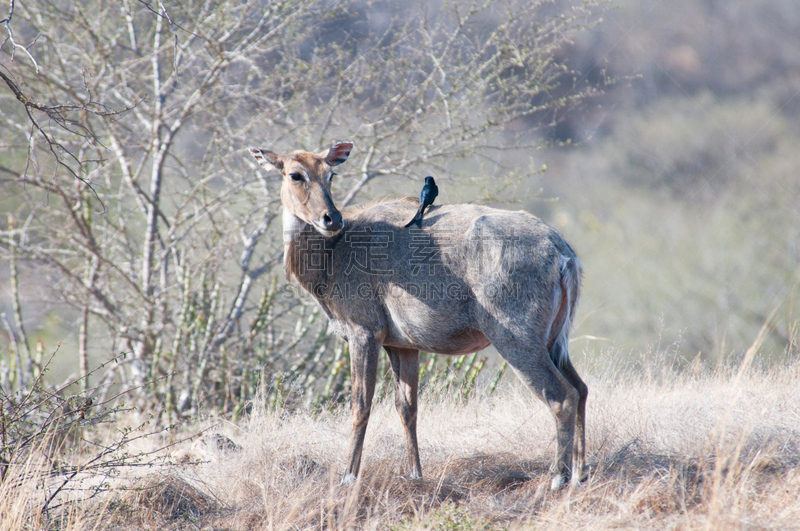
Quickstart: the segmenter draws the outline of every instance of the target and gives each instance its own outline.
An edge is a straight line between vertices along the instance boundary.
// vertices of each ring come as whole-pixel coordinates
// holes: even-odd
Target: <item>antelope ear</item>
[[[352,142],[337,142],[330,148],[319,155],[331,167],[339,165],[346,161],[354,145]]]
[[[280,155],[268,150],[264,150],[256,148],[249,148],[250,153],[257,161],[261,167],[268,171],[271,170],[276,170],[281,171],[283,168],[283,161],[281,155]]]

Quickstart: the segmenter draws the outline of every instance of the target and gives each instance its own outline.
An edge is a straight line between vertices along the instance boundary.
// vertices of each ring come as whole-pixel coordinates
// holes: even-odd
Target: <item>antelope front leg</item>
[[[376,382],[377,362],[382,342],[373,337],[366,338],[358,337],[354,334],[349,336],[351,363],[351,405],[352,431],[350,439],[348,463],[347,469],[342,484],[354,482],[359,472],[364,440],[371,409],[372,401]]]
[[[419,366],[419,350],[401,349],[385,347],[390,359],[393,372],[395,387],[395,405],[405,429],[409,474],[411,478],[422,478],[416,429],[418,394]]]

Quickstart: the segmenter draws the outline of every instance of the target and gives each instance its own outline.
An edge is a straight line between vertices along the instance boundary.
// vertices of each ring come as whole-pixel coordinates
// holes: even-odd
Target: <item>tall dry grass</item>
[[[254,406],[252,415],[237,424],[205,421],[211,428],[202,438],[174,454],[175,462],[201,460],[200,465],[181,465],[125,481],[100,504],[72,509],[69,519],[25,519],[35,486],[0,493],[1,529],[40,528],[73,529],[443,529],[727,529],[800,529],[800,361],[762,369],[755,347],[737,361],[710,367],[697,363],[681,373],[667,354],[650,360],[643,370],[617,364],[585,376],[591,392],[588,407],[588,461],[591,466],[590,480],[574,488],[550,493],[548,468],[554,455],[554,424],[547,409],[514,380],[492,396],[476,396],[465,402],[446,395],[428,394],[421,401],[419,428],[424,480],[404,478],[404,440],[391,398],[375,405],[368,430],[361,476],[354,486],[338,486],[345,465],[349,417],[347,410],[291,413]],[[612,360],[614,351],[594,354]]]

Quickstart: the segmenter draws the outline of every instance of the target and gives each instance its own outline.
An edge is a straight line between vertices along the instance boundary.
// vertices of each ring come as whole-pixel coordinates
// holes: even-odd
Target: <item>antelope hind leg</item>
[[[568,357],[563,364],[562,371],[567,380],[575,387],[578,392],[579,396],[576,415],[574,448],[573,457],[573,481],[585,481],[588,477],[587,470],[585,464],[585,419],[586,403],[588,395],[588,388],[580,377]]]
[[[572,478],[572,469],[574,449],[576,421],[580,396],[578,391],[554,365],[544,347],[519,346],[518,344],[505,344],[494,342],[495,347],[514,369],[520,378],[542,402],[548,406],[556,421],[557,441],[556,457],[552,470],[554,475],[551,481],[551,490],[557,490],[568,484]]]

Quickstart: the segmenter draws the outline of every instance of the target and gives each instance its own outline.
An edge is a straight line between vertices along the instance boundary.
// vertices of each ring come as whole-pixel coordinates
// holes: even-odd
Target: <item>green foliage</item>
[[[575,350],[615,345],[632,354],[678,344],[689,353],[686,364],[696,355],[710,360],[745,351],[760,328],[767,322],[770,330],[762,352],[768,363],[784,358],[796,337],[800,308],[796,305],[800,279],[798,244],[800,214],[796,207],[800,189],[796,176],[798,138],[778,111],[766,104],[737,100],[720,102],[709,96],[690,99],[670,99],[629,117],[620,117],[615,131],[590,149],[569,153],[570,164],[551,163],[551,175],[556,193],[562,200],[552,205],[551,222],[567,236],[586,265],[576,338],[585,335]],[[780,310],[769,320],[768,315],[776,306]]]
[[[432,393],[454,394],[466,401],[474,389],[478,377],[484,370],[488,359],[479,352],[467,355],[459,356],[442,356],[435,354],[424,354],[421,360],[420,373],[420,389],[425,392]],[[507,367],[507,362],[503,361],[496,372],[487,383],[486,390],[488,394],[494,393],[500,380],[504,374]]]
[[[711,94],[705,94],[694,98],[667,98],[648,108],[630,119],[621,121],[613,136],[607,142],[611,168],[627,185],[669,190],[674,196],[689,200],[712,200],[742,177],[744,173],[776,150],[782,138],[788,131],[787,124],[767,102],[753,103],[746,101],[717,102]]]
[[[421,517],[408,517],[395,524],[389,524],[388,529],[392,531],[408,531],[419,530],[442,531],[486,531],[496,529],[506,529],[496,527],[490,522],[482,518],[473,516],[469,510],[448,503]]]

